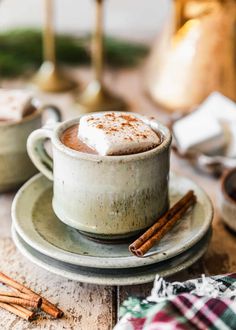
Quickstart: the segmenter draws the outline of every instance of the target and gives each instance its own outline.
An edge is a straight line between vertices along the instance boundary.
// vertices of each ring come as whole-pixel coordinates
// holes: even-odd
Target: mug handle
[[[61,119],[61,113],[57,107],[50,105],[46,105],[42,108],[49,113],[49,117],[46,121],[46,123],[43,127],[32,132],[29,136],[27,140],[27,150],[28,154],[36,168],[50,180],[53,181],[53,159],[48,153],[45,148],[45,142],[47,139],[51,139],[54,129],[58,124]]]
[[[49,123],[51,123],[60,122],[62,119],[61,110],[60,112],[59,108],[54,105],[49,104],[45,104],[47,105],[42,106],[43,115],[46,114],[45,118],[43,118],[43,120],[45,123],[45,125]]]

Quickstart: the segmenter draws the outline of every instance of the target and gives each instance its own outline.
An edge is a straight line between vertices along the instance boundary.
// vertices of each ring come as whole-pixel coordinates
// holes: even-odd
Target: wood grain
[[[41,328],[60,329],[94,329],[95,324],[97,329],[108,329],[107,325],[112,325],[114,314],[112,301],[114,296],[114,289],[110,287],[101,287],[92,285],[88,285],[69,280],[56,276],[33,265],[18,253],[10,238],[4,238],[0,240],[1,262],[1,270],[10,275],[17,280],[28,285],[34,290],[38,292],[42,292],[44,296],[54,303],[58,303],[59,307],[65,312],[65,317],[59,320],[55,320],[44,314],[38,320],[33,322],[33,329]],[[23,329],[26,325],[24,321],[0,309],[0,329]],[[14,321],[14,327],[10,326]],[[32,327],[30,323],[27,327]]]

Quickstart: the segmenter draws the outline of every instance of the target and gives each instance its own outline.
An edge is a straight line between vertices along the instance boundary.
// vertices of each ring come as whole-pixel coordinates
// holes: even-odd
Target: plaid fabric
[[[121,319],[113,330],[181,330],[194,329],[231,330],[236,329],[236,274],[232,274],[223,276],[202,278],[181,283],[179,282],[169,283],[157,276],[152,291],[151,296],[143,300],[136,298],[130,298],[124,302],[121,308]]]

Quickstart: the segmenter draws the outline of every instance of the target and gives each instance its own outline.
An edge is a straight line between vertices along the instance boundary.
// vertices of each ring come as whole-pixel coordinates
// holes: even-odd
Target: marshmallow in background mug
[[[0,89],[0,120],[5,120],[16,121],[22,119],[27,113],[31,107],[32,101],[32,95],[30,92],[22,90],[16,90]]]

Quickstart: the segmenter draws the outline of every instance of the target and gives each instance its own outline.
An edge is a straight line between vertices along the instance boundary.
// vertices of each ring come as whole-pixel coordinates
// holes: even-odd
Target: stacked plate
[[[129,242],[121,244],[104,244],[90,240],[74,229],[64,224],[57,218],[52,209],[52,183],[39,173],[25,184],[19,191],[14,200],[12,208],[12,216],[13,220],[12,235],[14,242],[23,255],[42,268],[59,275],[82,282],[105,285],[129,285],[145,283],[152,281],[157,273],[162,276],[172,275],[188,267],[198,260],[206,252],[211,236],[211,224],[213,213],[211,202],[201,188],[190,180],[175,174],[170,175],[170,200],[172,204],[182,197],[188,190],[193,189],[197,197],[197,203],[173,229],[163,238],[161,242],[152,248],[143,259],[131,255],[128,249]]]

